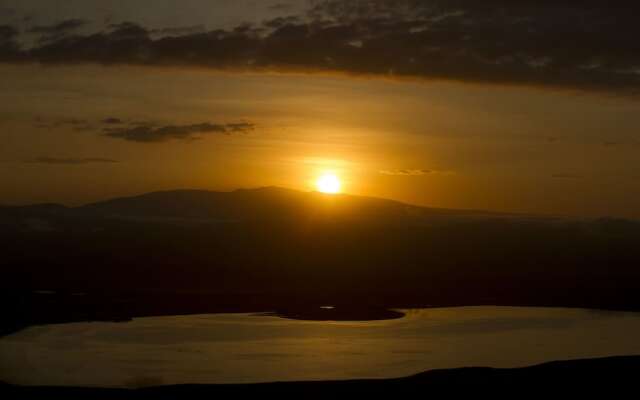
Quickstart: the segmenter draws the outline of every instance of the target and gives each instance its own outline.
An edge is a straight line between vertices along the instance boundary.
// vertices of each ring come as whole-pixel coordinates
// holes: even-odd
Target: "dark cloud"
[[[79,19],[69,19],[53,25],[43,26],[37,26],[29,29],[28,31],[32,33],[55,34],[61,32],[67,33],[75,30],[81,27],[87,23],[86,21]]]
[[[53,129],[65,127],[78,131],[96,131],[107,137],[116,138],[130,141],[151,143],[172,140],[195,140],[200,139],[202,135],[215,133],[226,134],[246,133],[255,129],[255,124],[248,122],[237,122],[221,124],[217,124],[206,122],[197,124],[181,125],[160,125],[153,122],[130,121],[115,117],[109,117],[94,123],[88,120],[75,118],[66,118],[54,120],[48,120],[38,116],[34,121],[34,126],[43,129]]]
[[[255,128],[254,124],[246,122],[240,122],[238,123],[229,123],[225,125],[225,127],[228,132],[234,132],[232,133],[241,132],[245,132],[253,130]]]
[[[16,28],[8,25],[0,25],[0,61],[4,60],[9,62],[18,61],[23,57],[23,55],[17,40],[19,32]]]
[[[112,159],[102,158],[63,158],[43,156],[34,159],[26,161],[27,163],[48,164],[71,165],[78,165],[96,163],[117,163],[118,161]]]
[[[117,124],[122,124],[123,122],[121,119],[113,117],[110,117],[105,119],[101,122],[104,124],[112,124],[110,125]]]
[[[0,25],[0,43],[7,42],[9,42],[15,39],[19,33],[17,29],[11,26],[5,25]]]
[[[150,31],[134,23],[130,22],[123,22],[119,23],[109,24],[110,35],[116,39],[134,39],[143,37],[147,37]]]
[[[615,5],[602,1],[521,1],[491,0],[480,2],[472,0],[383,0],[346,2],[330,0],[318,2],[311,12],[315,19],[342,26],[359,27],[359,36],[364,36],[363,49],[379,50],[390,61],[380,64],[381,58],[370,57],[369,62],[378,62],[380,74],[388,67],[388,73],[481,82],[539,85],[585,89],[615,90],[636,93],[640,82],[640,58],[637,54],[637,44],[629,42],[640,33],[634,16],[640,9],[637,3],[624,2],[625,6]]]
[[[324,0],[314,2],[308,14],[290,18],[277,18],[258,27],[245,24],[230,30],[216,30],[155,37],[154,32],[129,22],[111,25],[104,31],[89,35],[68,35],[15,54],[1,47],[0,61],[25,60],[47,63],[81,63],[201,66],[222,69],[253,69],[337,72],[356,74],[452,80],[483,83],[527,85],[636,95],[640,87],[640,42],[634,39],[640,36],[640,27],[635,18],[640,12],[640,2],[573,1],[441,0],[356,0],[350,1]],[[14,46],[16,38],[2,39]]]
[[[278,17],[264,22],[263,25],[269,28],[273,29],[277,29],[288,25],[297,24],[301,21],[299,17],[293,16],[289,16],[285,17]]]
[[[254,125],[249,123],[241,123],[219,124],[205,123],[186,125],[175,125],[157,126],[149,124],[131,126],[124,128],[106,128],[102,131],[104,136],[137,142],[147,143],[162,142],[175,139],[180,140],[193,140],[198,139],[204,134],[208,134],[217,133],[221,134],[244,133],[254,129]]]
[[[56,24],[44,26],[37,26],[30,28],[27,32],[41,35],[39,40],[42,42],[49,42],[61,40],[66,37],[66,36],[75,32],[80,28],[87,24],[87,21],[79,19],[69,19]]]
[[[157,35],[168,36],[177,36],[198,34],[206,32],[206,28],[202,25],[193,25],[195,26],[177,27],[170,27],[158,29],[151,30],[149,33]]]
[[[395,169],[391,170],[380,170],[379,173],[384,175],[401,176],[419,176],[431,174],[452,174],[452,172],[448,171],[433,170],[427,169]]]

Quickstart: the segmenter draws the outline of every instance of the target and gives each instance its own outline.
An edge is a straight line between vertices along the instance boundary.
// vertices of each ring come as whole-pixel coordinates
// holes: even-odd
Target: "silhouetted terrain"
[[[242,385],[183,385],[145,388],[137,390],[86,388],[48,387],[24,387],[0,384],[0,394],[22,398],[62,396],[66,399],[130,399],[177,398],[181,397],[198,398],[215,395],[294,395],[306,398],[317,398],[340,394],[344,395],[383,394],[416,396],[422,394],[426,395],[438,393],[455,394],[489,394],[493,397],[518,398],[525,394],[536,394],[550,395],[606,392],[609,398],[626,397],[635,391],[635,377],[640,364],[640,356],[627,356],[596,359],[552,362],[530,367],[513,369],[469,368],[430,371],[406,378],[393,379],[343,381],[274,383]]]
[[[308,307],[330,304],[352,310],[356,307],[375,308],[476,304],[562,306],[640,310],[640,222],[613,219],[585,220],[423,208],[386,200],[342,195],[334,196],[272,188],[230,192],[178,191],[152,193],[136,197],[116,199],[75,208],[51,204],[0,208],[0,234],[3,245],[1,285],[6,331],[25,324],[88,319],[123,319],[144,315],[234,311],[280,311],[284,314],[299,315]]]

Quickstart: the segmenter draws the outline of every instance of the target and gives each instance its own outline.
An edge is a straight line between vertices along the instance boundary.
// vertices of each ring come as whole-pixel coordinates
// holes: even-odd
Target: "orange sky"
[[[635,100],[556,91],[440,82],[399,81],[315,75],[220,73],[202,70],[170,68],[74,66],[63,67],[15,66],[0,66],[3,90],[0,94],[0,136],[4,144],[0,149],[0,197],[3,203],[58,202],[73,204],[161,189],[192,188],[219,190],[274,185],[312,191],[315,178],[327,169],[341,176],[345,192],[388,198],[430,206],[562,214],[639,216],[640,173],[638,167],[637,117],[640,104]],[[202,123],[225,124],[244,122],[255,125],[247,132],[194,134],[187,139],[171,138],[154,144],[104,136],[105,118],[161,126],[183,126]]]

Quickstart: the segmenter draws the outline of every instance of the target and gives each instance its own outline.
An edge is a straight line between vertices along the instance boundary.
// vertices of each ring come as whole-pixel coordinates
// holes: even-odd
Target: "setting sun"
[[[333,194],[340,193],[341,189],[341,183],[339,178],[335,174],[331,173],[325,173],[318,178],[316,182],[316,186],[318,191],[322,193]]]

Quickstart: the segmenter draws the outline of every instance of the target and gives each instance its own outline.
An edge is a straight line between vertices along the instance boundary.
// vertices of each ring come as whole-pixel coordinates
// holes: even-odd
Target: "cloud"
[[[110,117],[105,119],[101,122],[104,124],[111,124],[109,125],[118,124],[122,124],[123,122],[121,119],[113,117]]]
[[[46,164],[69,165],[79,165],[95,163],[118,163],[118,161],[116,160],[104,158],[62,158],[45,156],[41,156],[36,158],[32,160],[24,161],[27,163]]]
[[[325,0],[315,2],[306,14],[272,20],[258,26],[244,24],[233,29],[189,32],[182,28],[166,28],[167,37],[154,37],[162,29],[150,30],[130,22],[110,25],[106,30],[87,35],[69,34],[16,52],[16,35],[0,35],[0,61],[34,61],[47,64],[66,63],[132,64],[162,66],[195,66],[219,69],[339,72],[349,74],[426,79],[441,79],[501,85],[521,85],[634,95],[640,92],[640,48],[635,38],[640,36],[640,24],[635,20],[640,11],[640,3],[630,1],[615,5],[601,0],[568,1],[444,0]],[[68,26],[41,27],[53,32],[76,30],[68,21]]]
[[[206,32],[206,29],[204,25],[193,25],[195,26],[175,27],[170,27],[158,29],[154,29],[149,31],[150,34],[166,36],[177,36],[198,34]]]
[[[228,132],[232,132],[234,133],[238,132],[240,133],[250,131],[254,129],[255,128],[254,124],[246,122],[242,122],[238,123],[229,123],[225,125],[225,127]]]
[[[146,29],[134,23],[130,22],[123,22],[119,23],[109,24],[109,35],[114,39],[118,40],[135,39],[143,37],[147,37],[150,32]]]
[[[0,25],[0,61],[4,60],[10,62],[18,61],[22,56],[22,52],[18,43],[17,40],[19,33],[17,29],[11,26],[7,25]]]
[[[431,174],[451,174],[451,171],[443,171],[424,169],[396,169],[392,170],[382,170],[378,172],[383,175],[400,176],[419,176]]]
[[[68,33],[75,30],[81,27],[88,22],[80,19],[69,19],[53,25],[43,26],[35,26],[27,31],[33,33],[54,34],[62,32]]]
[[[61,40],[68,35],[73,33],[88,23],[87,21],[79,19],[68,19],[56,24],[44,26],[36,26],[27,30],[27,32],[41,35],[39,40],[42,42],[51,42]]]
[[[94,122],[88,120],[75,118],[65,118],[51,121],[37,116],[34,120],[34,127],[44,129],[54,129],[62,127],[67,127],[77,131],[95,131],[104,136],[136,142],[147,143],[154,143],[172,140],[184,140],[189,141],[201,139],[202,135],[215,133],[222,134],[236,134],[247,133],[255,129],[255,124],[244,121],[220,124],[207,122],[195,124],[179,125],[161,125],[151,122],[128,121],[122,118],[110,117]]]
[[[0,25],[0,43],[10,42],[10,41],[15,39],[19,33],[17,29],[11,26],[7,25]]]
[[[285,17],[279,17],[263,22],[263,26],[272,29],[277,29],[287,25],[292,25],[301,23],[301,18],[294,16],[287,16]]]
[[[245,133],[254,129],[254,125],[247,122],[223,124],[214,124],[206,122],[205,123],[186,125],[175,125],[157,126],[150,124],[145,124],[130,126],[122,128],[107,128],[103,129],[103,135],[108,137],[143,143],[153,143],[162,142],[170,140],[193,140],[198,139],[204,134],[218,133],[220,134]]]

